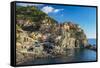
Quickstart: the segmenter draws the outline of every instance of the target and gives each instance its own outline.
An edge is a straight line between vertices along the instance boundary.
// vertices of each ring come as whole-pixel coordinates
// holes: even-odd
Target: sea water
[[[36,64],[34,65],[39,64],[49,64],[60,63],[64,63],[77,62],[91,61],[96,61],[96,51],[91,50],[87,49],[83,48],[85,49],[71,49],[67,52],[71,55],[67,56],[63,56],[59,58],[42,58],[29,61],[22,64],[20,65],[33,65]],[[88,39],[88,43],[94,45],[95,44],[96,46],[96,39]]]
[[[88,39],[88,43],[92,45],[96,45],[96,39]]]

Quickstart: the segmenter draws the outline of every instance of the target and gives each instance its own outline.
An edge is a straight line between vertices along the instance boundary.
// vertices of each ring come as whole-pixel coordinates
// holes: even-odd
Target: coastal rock
[[[88,44],[85,48],[96,51],[97,49],[98,48],[94,45]]]
[[[68,22],[58,23],[57,21],[50,17],[45,13],[40,10],[38,10],[38,8],[34,6],[29,6],[31,7],[16,7],[16,16],[17,20],[16,27],[16,51],[17,49],[16,54],[16,63],[19,64],[32,59],[34,60],[34,59],[46,57],[55,57],[59,56],[68,55],[68,49],[70,49],[74,50],[74,48],[82,48],[87,47],[88,49],[88,43],[86,35],[84,31],[78,24],[74,24],[73,22]],[[24,8],[24,10],[20,9],[23,8]],[[91,48],[90,46],[89,48]]]

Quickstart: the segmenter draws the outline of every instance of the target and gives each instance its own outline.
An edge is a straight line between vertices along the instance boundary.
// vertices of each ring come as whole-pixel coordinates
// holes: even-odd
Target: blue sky
[[[41,4],[36,4],[22,3],[18,3],[17,5],[25,6],[29,5],[32,6],[36,6],[42,11],[49,15],[51,17],[58,21],[60,23],[67,21],[70,21],[74,23],[79,24],[86,34],[88,38],[96,38],[96,8],[90,7],[84,7],[74,6],[70,6],[56,5]]]

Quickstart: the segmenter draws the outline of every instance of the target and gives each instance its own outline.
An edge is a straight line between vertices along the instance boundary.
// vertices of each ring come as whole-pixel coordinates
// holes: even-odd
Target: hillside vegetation
[[[67,49],[79,48],[83,48],[88,45],[87,40],[87,39],[83,29],[77,24],[73,24],[72,22],[66,22],[59,24],[59,22],[58,22],[52,18],[48,16],[48,15],[37,8],[38,7],[32,6],[23,7],[21,6],[16,6],[16,22],[17,20],[16,25],[16,63],[19,64],[23,63],[24,62],[28,61],[32,59],[33,60],[37,58],[41,58],[54,57],[59,57],[64,55],[68,56],[70,54],[67,54]]]

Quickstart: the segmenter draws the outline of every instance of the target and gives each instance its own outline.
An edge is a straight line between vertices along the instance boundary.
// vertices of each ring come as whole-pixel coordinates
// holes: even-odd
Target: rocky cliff
[[[17,21],[16,26],[16,63],[18,64],[22,63],[31,59],[39,58],[48,57],[48,56],[53,57],[64,55],[68,54],[66,53],[67,49],[78,48],[83,48],[88,45],[87,40],[87,39],[83,29],[77,24],[75,24],[71,22],[65,22],[61,24],[58,24],[58,22],[52,18],[48,16],[48,15],[41,11],[36,7],[32,6],[23,7],[19,6],[17,6],[16,11],[16,17]]]

